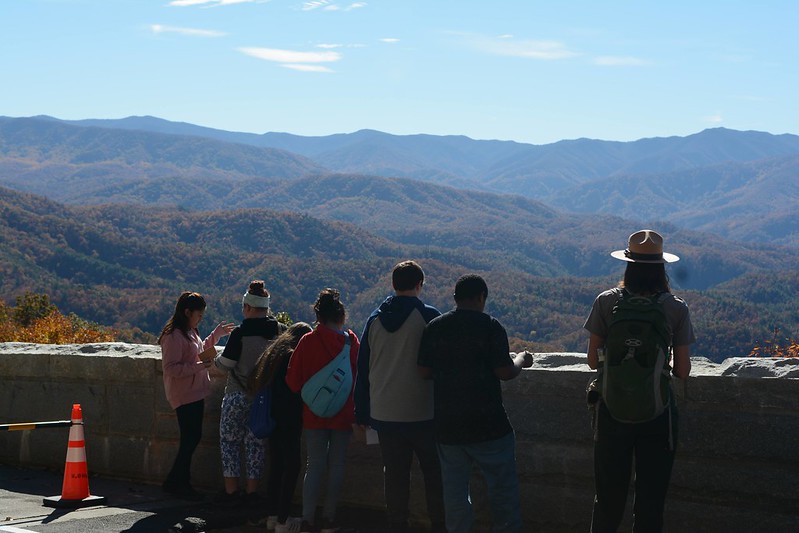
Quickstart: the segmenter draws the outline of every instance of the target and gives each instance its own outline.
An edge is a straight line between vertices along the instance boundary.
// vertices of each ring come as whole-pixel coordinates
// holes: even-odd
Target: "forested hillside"
[[[586,336],[580,327],[596,293],[616,282],[624,267],[606,255],[627,233],[606,227],[584,236],[579,246],[610,264],[603,277],[580,277],[564,274],[537,276],[507,262],[501,249],[482,248],[474,239],[452,246],[395,242],[350,223],[325,220],[304,214],[264,209],[240,209],[210,212],[161,207],[118,205],[70,207],[33,195],[0,188],[0,292],[7,303],[27,290],[48,294],[59,309],[105,325],[156,333],[169,315],[180,290],[197,290],[209,296],[206,329],[219,319],[240,320],[240,297],[249,279],[265,279],[273,297],[274,310],[288,312],[294,319],[311,320],[310,305],[320,289],[328,285],[341,289],[349,310],[348,324],[359,332],[370,311],[390,292],[389,270],[399,259],[412,258],[421,261],[427,272],[424,298],[442,309],[450,309],[453,283],[463,272],[481,272],[491,286],[488,310],[505,324],[516,346],[540,350],[584,350]],[[755,342],[771,338],[775,324],[788,336],[799,330],[799,317],[792,303],[799,291],[792,273],[773,270],[766,276],[749,269],[745,276],[706,291],[678,291],[691,304],[700,340],[694,352],[716,359],[748,353]],[[708,244],[700,234],[675,237],[680,252],[689,257]],[[713,252],[731,257],[741,253],[740,266],[755,257],[758,251],[723,242]],[[575,234],[551,234],[550,249],[571,241]],[[790,253],[761,248],[763,258],[783,254],[783,261],[790,262]],[[618,237],[612,245],[604,233]]]
[[[255,180],[227,183],[182,179],[111,184],[94,190],[72,192],[71,201],[100,202],[105,198],[136,203],[176,203],[196,209],[233,209],[255,207],[306,213],[316,218],[350,222],[394,242],[422,247],[426,255],[448,261],[451,254],[456,253],[467,268],[487,270],[498,264],[533,275],[550,276],[589,276],[606,275],[617,271],[618,265],[607,253],[642,225],[655,226],[668,234],[669,243],[683,259],[674,269],[674,281],[682,288],[704,289],[753,270],[778,270],[792,268],[799,251],[782,247],[730,242],[715,236],[698,234],[652,219],[642,223],[604,215],[569,215],[523,197],[463,190],[413,180],[351,175],[324,175],[277,182]]]
[[[583,184],[559,192],[546,201],[559,208],[581,213],[613,214],[627,219],[648,220],[667,220],[679,226],[717,233],[725,238],[753,242],[770,242],[799,247],[799,218],[796,214],[799,203],[799,155],[790,155],[742,163],[727,163],[685,171],[662,174],[626,175]]]

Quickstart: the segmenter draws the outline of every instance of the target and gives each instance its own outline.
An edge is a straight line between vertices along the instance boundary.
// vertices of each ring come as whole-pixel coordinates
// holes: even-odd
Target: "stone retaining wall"
[[[721,366],[695,360],[692,378],[675,384],[680,410],[680,443],[667,505],[666,530],[676,532],[799,531],[799,461],[795,452],[799,437],[799,360],[756,360],[730,359]],[[0,343],[0,422],[7,423],[69,419],[72,403],[81,403],[84,416],[88,464],[91,474],[155,483],[160,483],[169,468],[178,444],[177,419],[164,397],[159,349],[153,346],[112,343],[62,346]],[[583,391],[592,374],[579,354],[537,354],[535,367],[503,385],[505,404],[517,434],[517,457],[526,531],[588,531],[593,493],[593,470],[590,422]],[[0,432],[0,463],[63,470],[68,430],[63,428]],[[351,444],[343,500],[367,506],[382,507],[382,470],[378,446]],[[195,454],[193,470],[196,485],[215,490],[222,488],[217,431],[223,382],[221,376],[215,376],[212,396],[207,402],[203,441]],[[416,469],[412,494],[414,517],[424,517],[422,477]],[[487,515],[482,480],[475,475],[475,503],[484,522]]]

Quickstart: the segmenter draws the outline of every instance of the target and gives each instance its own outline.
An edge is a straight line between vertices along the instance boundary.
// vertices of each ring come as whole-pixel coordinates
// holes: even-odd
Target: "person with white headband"
[[[256,490],[262,476],[264,461],[264,442],[253,435],[247,423],[252,399],[248,393],[248,380],[259,358],[269,345],[285,328],[270,313],[270,296],[260,279],[251,282],[248,290],[242,298],[243,323],[231,332],[229,340],[224,350],[215,360],[216,367],[228,373],[220,414],[220,448],[222,460],[225,491],[216,499],[217,503],[234,505],[242,502],[252,506],[261,503]],[[246,472],[245,494],[240,494],[239,487],[241,472],[241,445],[245,446]]]

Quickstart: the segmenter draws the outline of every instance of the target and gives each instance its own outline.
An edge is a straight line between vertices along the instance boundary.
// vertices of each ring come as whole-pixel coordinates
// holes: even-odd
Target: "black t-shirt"
[[[512,431],[502,400],[500,381],[494,374],[494,369],[512,364],[506,331],[497,320],[482,312],[456,309],[440,316],[430,322],[423,333],[418,360],[419,366],[433,368],[435,412],[435,422],[439,441],[444,444],[465,444],[498,439]]]

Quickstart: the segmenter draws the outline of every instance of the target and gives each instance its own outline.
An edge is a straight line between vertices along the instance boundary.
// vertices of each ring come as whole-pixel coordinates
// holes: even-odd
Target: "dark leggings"
[[[677,410],[673,405],[657,418],[649,422],[634,424],[618,422],[612,418],[604,404],[599,404],[598,437],[594,450],[595,462],[596,495],[593,512],[591,533],[616,533],[624,515],[633,464],[635,468],[634,533],[657,533],[662,531],[664,506],[675,454],[674,448],[677,438]]]
[[[201,439],[204,408],[204,399],[180,406],[176,410],[180,433],[180,443],[177,455],[171,470],[167,477],[167,483],[178,485],[190,485],[190,469],[192,456]]]
[[[276,515],[280,523],[284,523],[290,514],[290,508],[301,469],[301,441],[302,427],[296,429],[276,430],[269,438],[269,469],[266,492],[266,506],[268,515]]]

